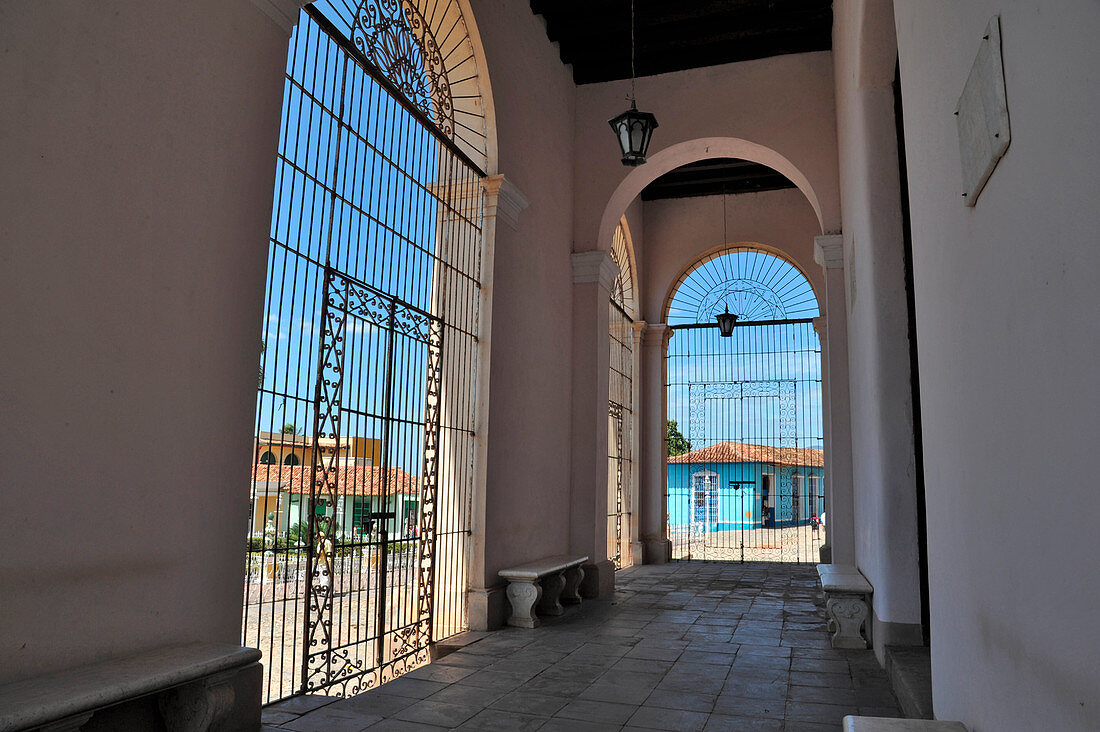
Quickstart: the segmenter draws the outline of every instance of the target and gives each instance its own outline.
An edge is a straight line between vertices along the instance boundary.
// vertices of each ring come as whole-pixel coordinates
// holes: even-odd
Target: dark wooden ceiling
[[[766,166],[740,159],[719,158],[700,161],[682,166],[655,179],[641,192],[641,200],[646,201],[662,199],[712,195],[749,193],[794,188],[794,184],[780,173]]]
[[[636,75],[643,76],[793,53],[831,49],[832,0],[635,0]],[[545,19],[548,38],[559,45],[562,62],[572,65],[574,82],[582,84],[630,78],[630,0],[529,0],[532,11]]]

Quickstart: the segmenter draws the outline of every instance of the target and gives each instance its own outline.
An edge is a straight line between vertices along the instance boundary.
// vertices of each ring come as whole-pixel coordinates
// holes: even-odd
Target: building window
[[[693,501],[693,524],[711,524],[717,522],[718,512],[718,475],[711,471],[700,471],[692,475]]]
[[[263,453],[259,459],[259,464],[270,465],[274,465],[278,464],[278,460],[274,454],[270,450]]]
[[[296,454],[290,453],[284,458],[283,463],[285,465],[294,466],[299,465],[301,461]]]

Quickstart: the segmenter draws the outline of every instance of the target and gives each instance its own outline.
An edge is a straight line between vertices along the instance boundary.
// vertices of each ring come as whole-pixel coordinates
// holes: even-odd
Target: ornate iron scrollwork
[[[689,403],[689,440],[696,445],[701,445],[706,439],[706,413],[707,401],[717,399],[774,398],[778,400],[780,447],[795,447],[797,443],[797,411],[796,382],[792,378],[771,380],[755,380],[720,382],[696,382],[688,385]]]
[[[454,112],[451,91],[443,56],[429,24],[417,8],[407,0],[378,0],[361,3],[357,9],[352,41],[381,71],[413,105],[434,121],[444,135],[454,138]]]

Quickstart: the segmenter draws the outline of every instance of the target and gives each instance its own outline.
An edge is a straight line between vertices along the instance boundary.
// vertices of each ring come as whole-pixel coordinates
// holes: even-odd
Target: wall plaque
[[[963,200],[966,206],[975,206],[981,191],[1010,143],[1010,131],[1003,70],[999,16],[994,16],[989,23],[955,111],[957,122],[962,169]]]

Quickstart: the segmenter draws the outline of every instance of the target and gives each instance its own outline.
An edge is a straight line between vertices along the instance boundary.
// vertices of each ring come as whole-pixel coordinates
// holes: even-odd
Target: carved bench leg
[[[506,595],[512,607],[512,612],[507,621],[508,625],[526,628],[536,628],[541,624],[534,612],[534,608],[542,593],[542,589],[537,581],[515,580],[510,580],[506,590]]]
[[[833,648],[863,649],[869,646],[862,632],[868,621],[869,613],[865,597],[858,595],[841,595],[831,594],[826,601],[826,609],[828,629],[832,634],[830,641]]]
[[[582,566],[578,565],[577,566],[566,569],[564,573],[565,584],[561,596],[561,601],[567,603],[572,604],[581,603],[581,598],[579,592],[579,588],[583,580],[585,572]]]
[[[566,577],[560,572],[555,574],[544,577],[540,582],[542,590],[542,595],[537,607],[539,615],[561,615],[565,612],[559,600],[566,583]]]

